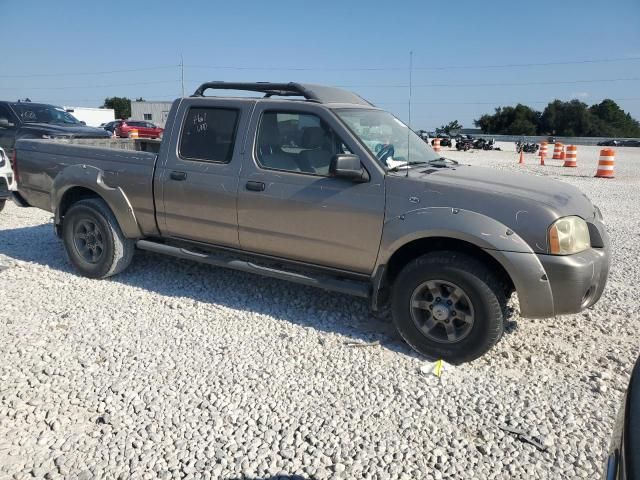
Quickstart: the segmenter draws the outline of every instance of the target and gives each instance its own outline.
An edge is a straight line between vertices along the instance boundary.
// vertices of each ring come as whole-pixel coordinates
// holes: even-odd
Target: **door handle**
[[[186,172],[176,171],[172,171],[170,174],[170,179],[178,181],[182,181],[186,180],[187,176]]]
[[[265,183],[261,182],[253,181],[248,181],[246,184],[246,189],[252,191],[264,191],[266,186],[265,187]]]

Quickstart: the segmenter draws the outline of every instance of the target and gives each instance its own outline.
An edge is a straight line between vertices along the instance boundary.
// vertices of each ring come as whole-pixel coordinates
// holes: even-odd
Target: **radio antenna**
[[[409,84],[408,107],[408,120],[407,143],[407,157],[406,176],[408,177],[410,157],[410,146],[412,122],[411,123],[412,105],[412,77],[413,57],[413,53],[411,50],[409,53]]]

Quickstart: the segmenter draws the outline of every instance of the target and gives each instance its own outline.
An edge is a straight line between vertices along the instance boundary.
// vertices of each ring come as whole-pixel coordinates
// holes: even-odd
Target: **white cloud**
[[[570,98],[575,99],[586,98],[590,96],[588,92],[572,92],[570,96]]]

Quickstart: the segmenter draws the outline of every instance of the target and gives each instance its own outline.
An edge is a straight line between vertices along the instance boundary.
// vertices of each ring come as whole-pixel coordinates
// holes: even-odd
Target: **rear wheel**
[[[428,254],[411,261],[399,274],[393,285],[392,302],[393,321],[399,333],[410,346],[423,355],[456,364],[474,360],[484,354],[501,338],[503,331],[503,306],[505,302],[504,291],[498,278],[481,262],[466,254],[449,251],[442,251]]]
[[[131,262],[135,248],[132,240],[125,238],[113,213],[102,199],[92,198],[81,200],[70,207],[64,217],[63,226],[63,240],[68,257],[76,269],[84,276],[92,278],[104,278],[118,273],[125,269]]]

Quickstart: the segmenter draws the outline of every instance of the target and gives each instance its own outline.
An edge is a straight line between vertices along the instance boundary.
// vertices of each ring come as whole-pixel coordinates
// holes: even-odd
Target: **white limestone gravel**
[[[493,351],[471,364],[446,368],[440,380],[429,374],[424,361],[397,339],[389,324],[373,319],[364,301],[301,286],[144,253],[137,254],[131,267],[119,276],[99,282],[77,276],[69,265],[46,212],[9,205],[0,215],[0,264],[9,268],[0,271],[0,478],[138,478],[287,479],[599,478],[613,422],[639,348],[640,278],[640,149],[618,148],[615,180],[594,179],[598,148],[578,147],[578,169],[562,169],[557,161],[540,168],[532,154],[521,167],[510,144],[502,145],[512,151],[461,153],[445,149],[445,155],[469,163],[550,176],[580,187],[602,210],[612,238],[613,254],[610,281],[601,302],[583,313],[542,320],[520,319],[515,301],[509,331]],[[503,424],[529,432],[548,446],[545,453],[500,429]],[[381,343],[355,349],[347,344],[352,341]]]

